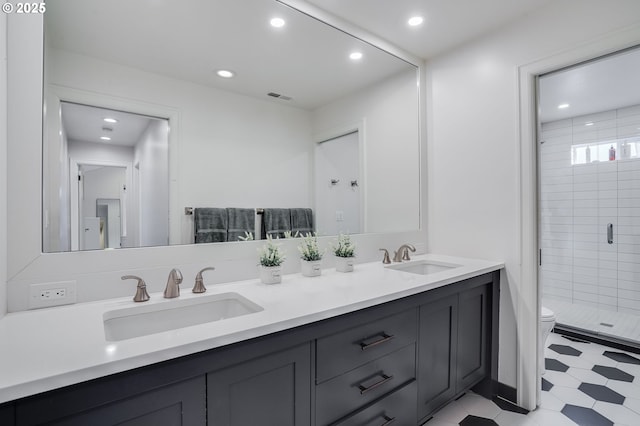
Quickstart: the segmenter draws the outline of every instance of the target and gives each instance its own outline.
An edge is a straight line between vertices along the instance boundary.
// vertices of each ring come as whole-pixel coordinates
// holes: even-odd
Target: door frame
[[[540,378],[538,374],[538,350],[540,346],[538,328],[540,317],[541,294],[538,283],[538,176],[537,145],[538,126],[537,119],[537,77],[541,75],[638,45],[640,38],[640,26],[634,26],[606,34],[584,42],[570,50],[552,55],[531,63],[517,66],[519,103],[517,135],[519,141],[518,152],[520,174],[518,175],[520,192],[519,208],[520,250],[521,259],[519,295],[516,308],[517,351],[517,404],[525,409],[532,410],[540,403]]]
[[[70,211],[70,245],[71,251],[83,250],[80,247],[80,230],[82,223],[80,215],[81,205],[79,194],[78,179],[80,165],[86,165],[125,168],[125,178],[127,186],[131,186],[132,178],[132,164],[125,162],[115,162],[100,160],[88,160],[69,157],[69,166],[70,170],[69,177]],[[121,215],[124,210],[121,203]],[[123,225],[121,220],[121,226],[125,226],[127,221]]]

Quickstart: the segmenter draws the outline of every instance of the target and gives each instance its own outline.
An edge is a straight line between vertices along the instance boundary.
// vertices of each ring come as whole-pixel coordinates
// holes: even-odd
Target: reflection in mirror
[[[98,237],[99,243],[97,247],[91,247],[91,249],[120,248],[122,236],[121,233],[122,226],[121,221],[120,199],[96,199],[96,215],[99,220],[99,229]],[[87,242],[87,232],[93,232],[86,229],[84,238]],[[84,249],[90,249],[86,244]]]
[[[64,151],[65,162],[60,169],[62,183],[58,194],[61,205],[69,204],[69,215],[56,217],[57,209],[46,210],[51,230],[59,223],[58,238],[45,239],[45,246],[52,251],[53,243],[59,244],[61,251],[68,247],[72,250],[84,250],[161,245],[167,245],[169,236],[168,205],[169,182],[168,177],[168,141],[169,129],[168,120],[60,101],[60,114],[61,130],[59,139]],[[117,200],[117,210],[114,201],[100,203],[100,200]]]
[[[44,127],[43,148],[43,244],[45,252],[83,249],[79,235],[82,219],[72,202],[71,156],[63,135],[69,131],[59,117],[69,105],[80,104],[168,119],[167,174],[156,177],[151,185],[136,185],[136,162],[130,162],[125,194],[99,197],[121,199],[120,247],[194,243],[195,223],[187,208],[312,209],[316,228],[321,235],[418,230],[420,213],[419,168],[420,164],[417,67],[275,0],[189,0],[176,9],[173,4],[157,3],[150,9],[145,2],[82,0],[49,0],[45,17]],[[168,207],[143,209],[144,198],[155,198],[147,191],[168,183],[164,198]],[[104,159],[95,158],[86,165],[120,166]],[[268,23],[274,17],[282,18],[286,25],[276,29]],[[222,69],[233,71],[233,78],[220,78],[215,72]],[[345,171],[332,170],[337,163],[347,164]],[[363,55],[359,60],[348,59],[355,50]],[[352,142],[341,141],[350,134]]]

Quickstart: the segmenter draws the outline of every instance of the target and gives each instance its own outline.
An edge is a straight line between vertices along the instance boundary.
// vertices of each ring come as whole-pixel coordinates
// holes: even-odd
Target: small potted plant
[[[352,272],[354,269],[355,245],[351,241],[349,235],[340,234],[337,241],[337,245],[332,246],[333,252],[336,257],[336,270],[339,272]]]
[[[312,277],[321,275],[321,262],[324,252],[321,252],[318,245],[317,234],[308,233],[302,237],[302,244],[298,247],[301,254],[301,267],[302,275],[305,276]]]
[[[267,239],[267,243],[262,248],[258,249],[260,265],[260,275],[261,281],[265,284],[276,284],[281,282],[282,270],[282,264],[287,257],[281,252],[280,245],[275,243],[270,236]]]

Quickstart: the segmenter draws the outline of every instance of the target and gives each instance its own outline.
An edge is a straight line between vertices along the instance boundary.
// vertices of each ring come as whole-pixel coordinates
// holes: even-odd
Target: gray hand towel
[[[312,209],[308,208],[290,208],[291,220],[291,232],[295,235],[297,231],[300,235],[303,235],[314,232],[313,214]]]
[[[273,208],[271,209],[264,209],[261,234],[263,239],[270,235],[273,238],[284,238],[284,232],[291,231],[291,224],[290,209]]]
[[[195,243],[201,243],[222,242],[227,241],[227,211],[223,208],[194,208]]]
[[[238,237],[245,237],[247,232],[251,232],[255,236],[255,209],[239,208],[227,208],[228,224],[227,237],[227,241],[240,241]]]

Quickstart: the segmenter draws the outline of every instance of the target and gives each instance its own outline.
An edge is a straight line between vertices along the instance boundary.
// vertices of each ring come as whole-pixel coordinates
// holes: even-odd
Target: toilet
[[[543,306],[541,308],[541,312],[539,328],[540,338],[539,359],[539,372],[542,376],[545,372],[545,359],[544,352],[547,345],[547,340],[550,333],[554,327],[556,319],[553,311]]]

